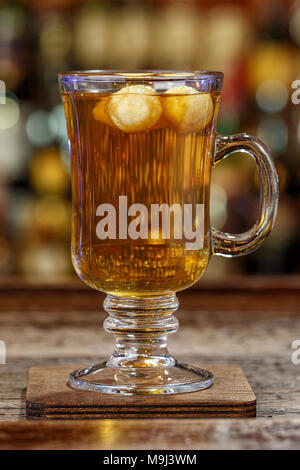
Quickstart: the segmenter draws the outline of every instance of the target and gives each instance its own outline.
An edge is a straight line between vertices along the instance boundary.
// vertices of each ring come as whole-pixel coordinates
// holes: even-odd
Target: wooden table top
[[[294,365],[291,360],[293,341],[300,340],[300,277],[270,278],[229,278],[225,281],[202,281],[196,287],[178,295],[181,307],[177,315],[180,322],[179,333],[169,336],[169,348],[178,358],[204,364],[235,364],[241,366],[257,397],[257,419],[226,419],[209,420],[193,419],[156,419],[80,421],[29,422],[25,418],[25,393],[28,368],[35,365],[44,365],[84,363],[91,364],[112,353],[113,338],[104,332],[101,325],[105,317],[102,307],[103,295],[90,289],[76,281],[47,284],[6,280],[0,281],[0,340],[5,341],[7,350],[6,365],[0,364],[0,449],[47,449],[60,448],[77,449],[272,449],[300,449],[300,365]]]

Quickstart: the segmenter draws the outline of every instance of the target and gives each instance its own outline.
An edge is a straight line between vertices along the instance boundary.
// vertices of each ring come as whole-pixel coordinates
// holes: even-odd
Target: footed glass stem
[[[107,294],[104,304],[104,309],[109,315],[104,324],[104,329],[115,335],[116,340],[115,349],[112,355],[108,360],[96,365],[75,371],[70,376],[69,381],[71,386],[78,389],[104,393],[133,394],[165,394],[189,392],[204,389],[212,385],[214,378],[211,372],[178,361],[169,354],[167,347],[167,334],[176,332],[178,328],[178,321],[173,313],[178,309],[178,300],[175,294],[162,297],[146,298],[124,298]]]

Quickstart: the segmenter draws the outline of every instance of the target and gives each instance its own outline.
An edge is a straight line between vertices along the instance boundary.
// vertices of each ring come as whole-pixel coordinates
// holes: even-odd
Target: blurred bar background
[[[300,1],[274,0],[265,1],[167,0],[94,1],[86,0],[13,0],[0,2],[0,80],[4,81],[7,89],[6,104],[0,104],[0,275],[55,279],[73,274],[70,258],[70,230],[71,204],[68,147],[64,117],[58,89],[57,72],[78,69],[162,69],[222,70],[225,77],[218,127],[220,133],[227,134],[243,131],[257,135],[271,148],[280,179],[281,196],[276,226],[270,238],[258,252],[232,260],[214,257],[205,276],[212,278],[235,274],[279,274],[300,273],[300,224],[299,220],[300,190],[300,107],[291,102],[292,82],[300,77]],[[232,232],[245,231],[254,221],[257,213],[259,181],[251,157],[235,155],[213,170],[211,194],[211,219],[214,226]]]

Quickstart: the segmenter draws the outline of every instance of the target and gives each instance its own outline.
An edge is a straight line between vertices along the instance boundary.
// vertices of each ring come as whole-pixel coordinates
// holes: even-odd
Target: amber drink
[[[200,93],[190,87],[185,86],[168,89],[167,93],[157,93],[149,86],[127,85],[116,93],[64,93],[63,98],[71,141],[73,202],[72,258],[77,274],[91,286],[104,292],[124,296],[131,295],[144,296],[161,295],[184,289],[199,279],[207,266],[209,255],[209,189],[212,152],[214,141],[213,129],[219,98],[219,93]],[[204,213],[202,221],[203,242],[200,249],[186,249],[184,211],[173,213],[179,204],[182,209],[185,204],[203,204]],[[97,209],[100,204],[112,204],[116,211],[116,238],[100,239],[97,233],[97,225],[105,215],[97,216]],[[135,239],[131,238],[129,233],[118,238],[120,217],[125,221],[124,231],[141,214],[128,215],[131,204],[142,204],[147,208],[148,218],[147,239],[142,229],[137,225]],[[154,203],[160,206],[159,223],[156,231],[151,228],[151,207]],[[166,204],[171,210],[166,214],[170,227],[169,238],[163,232],[163,208]],[[182,224],[182,238],[176,238],[176,224]],[[197,213],[194,209],[192,216],[192,225],[195,231]],[[120,195],[122,203],[121,208],[128,214],[120,214]]]

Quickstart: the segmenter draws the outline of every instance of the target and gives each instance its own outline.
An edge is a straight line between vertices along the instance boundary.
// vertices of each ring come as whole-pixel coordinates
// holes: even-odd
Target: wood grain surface
[[[31,448],[71,447],[92,448],[196,448],[277,448],[300,448],[300,365],[294,365],[291,360],[293,342],[300,339],[300,278],[238,278],[215,282],[202,282],[194,288],[179,294],[181,307],[178,313],[180,328],[178,334],[170,335],[169,350],[182,360],[208,364],[233,364],[241,367],[254,391],[257,398],[257,419],[237,420],[136,420],[103,420],[94,422],[25,423],[25,393],[28,369],[33,366],[52,365],[92,364],[111,353],[113,339],[103,331],[101,324],[106,316],[101,307],[103,295],[93,291],[76,281],[50,285],[32,282],[25,283],[7,280],[0,283],[0,340],[5,341],[7,349],[6,365],[0,366],[0,447]],[[118,431],[111,431],[113,422],[117,424]],[[58,439],[63,432],[65,437],[64,442]]]
[[[171,395],[133,395],[129,396],[104,394],[86,391],[79,391],[67,386],[68,377],[73,370],[84,367],[81,363],[71,366],[53,366],[33,367],[29,369],[26,397],[26,417],[33,419],[44,419],[115,418],[161,418],[165,417],[182,418],[214,418],[218,417],[235,418],[254,417],[256,413],[256,399],[250,386],[240,368],[233,365],[212,365],[208,367],[214,375],[214,385],[205,390],[191,393],[183,393]],[[207,369],[206,364],[201,364],[202,368]]]

